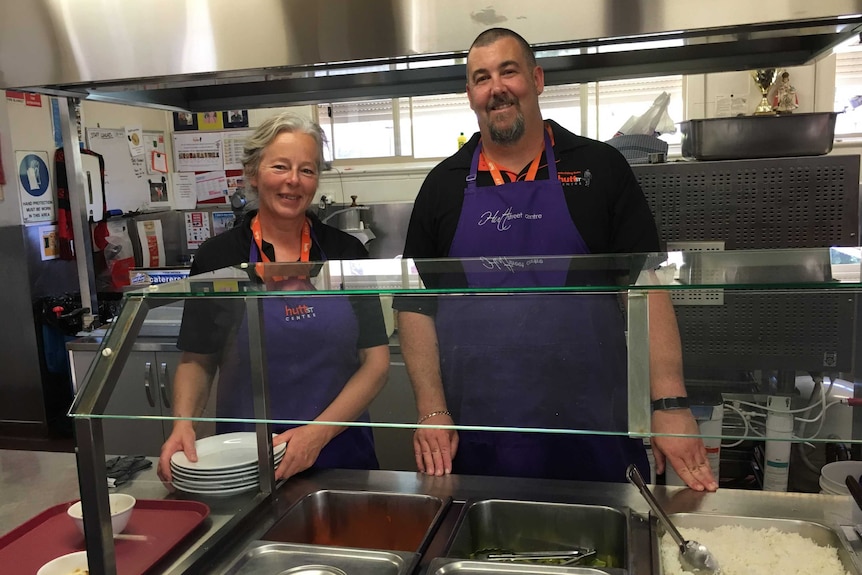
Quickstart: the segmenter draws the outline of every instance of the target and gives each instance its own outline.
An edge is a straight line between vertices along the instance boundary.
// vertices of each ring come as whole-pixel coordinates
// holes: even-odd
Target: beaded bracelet
[[[446,415],[451,417],[451,414],[449,410],[441,410],[439,411],[435,411],[428,414],[422,417],[418,420],[417,425],[422,423],[428,419],[440,415]]]

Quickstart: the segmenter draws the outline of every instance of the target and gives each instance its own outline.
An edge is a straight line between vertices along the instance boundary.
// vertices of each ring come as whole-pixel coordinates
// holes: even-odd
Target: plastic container
[[[847,475],[852,475],[858,479],[862,473],[862,461],[838,461],[826,465],[822,468],[819,483],[822,491],[829,494],[850,495],[849,490],[846,486],[845,481]]]
[[[824,155],[832,151],[837,112],[780,114],[776,116],[747,116],[683,121],[679,124],[682,135],[682,153],[684,157],[705,160],[744,159]]]

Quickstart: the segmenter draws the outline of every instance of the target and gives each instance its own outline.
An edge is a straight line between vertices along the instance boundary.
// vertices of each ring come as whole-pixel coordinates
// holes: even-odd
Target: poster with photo
[[[223,113],[223,122],[225,128],[248,128],[248,110],[229,110],[224,112]]]
[[[55,259],[59,259],[59,251],[57,243],[57,225],[50,225],[48,226],[40,226],[39,228],[41,260],[43,261]]]
[[[220,130],[224,128],[222,113],[218,112],[205,112],[197,114],[198,129],[207,131]]]
[[[233,227],[235,219],[234,213],[230,211],[212,211],[213,229],[213,235],[217,235]]]
[[[174,131],[198,130],[198,121],[197,114],[189,112],[174,112],[173,115]]]
[[[147,207],[152,209],[165,208],[171,208],[171,203],[169,193],[169,188],[166,176],[148,178],[149,194]]]

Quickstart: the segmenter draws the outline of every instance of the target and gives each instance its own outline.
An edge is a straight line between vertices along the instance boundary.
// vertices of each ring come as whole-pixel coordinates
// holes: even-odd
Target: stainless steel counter
[[[375,491],[426,494],[446,500],[451,497],[453,504],[420,563],[419,573],[423,573],[432,558],[440,554],[457,515],[464,502],[474,499],[498,498],[601,505],[631,509],[640,523],[634,526],[641,533],[634,539],[636,563],[632,567],[632,573],[649,573],[649,552],[645,519],[650,510],[635,488],[627,484],[611,484],[466,476],[428,477],[411,472],[324,470],[304,473],[282,484],[269,501],[251,494],[232,497],[205,497],[198,499],[210,505],[211,513],[194,542],[167,558],[161,572],[171,574],[200,572],[202,563],[207,573],[218,573],[248,544],[259,539],[296,502],[307,494],[323,489]],[[822,523],[838,529],[853,550],[862,551],[862,543],[851,530],[840,527],[862,523],[862,513],[848,496],[727,490],[711,494],[698,493],[682,488],[655,487],[654,493],[670,513],[706,513],[752,517],[792,518]],[[3,496],[0,506],[0,534],[4,534],[49,507],[78,497],[75,454],[0,450],[0,486]],[[158,480],[153,466],[119,489],[142,499],[191,498],[183,494],[171,494]]]

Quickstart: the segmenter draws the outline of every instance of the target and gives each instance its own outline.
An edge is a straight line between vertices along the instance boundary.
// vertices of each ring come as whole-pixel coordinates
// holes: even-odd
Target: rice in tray
[[[723,575],[849,575],[838,556],[837,548],[827,546],[819,546],[812,540],[795,533],[782,532],[775,528],[755,529],[737,526],[723,526],[710,530],[687,528],[679,529],[685,540],[695,540],[707,546],[719,563]],[[679,549],[666,532],[661,539],[661,553],[662,571],[664,575],[678,575],[684,573],[679,558]]]

